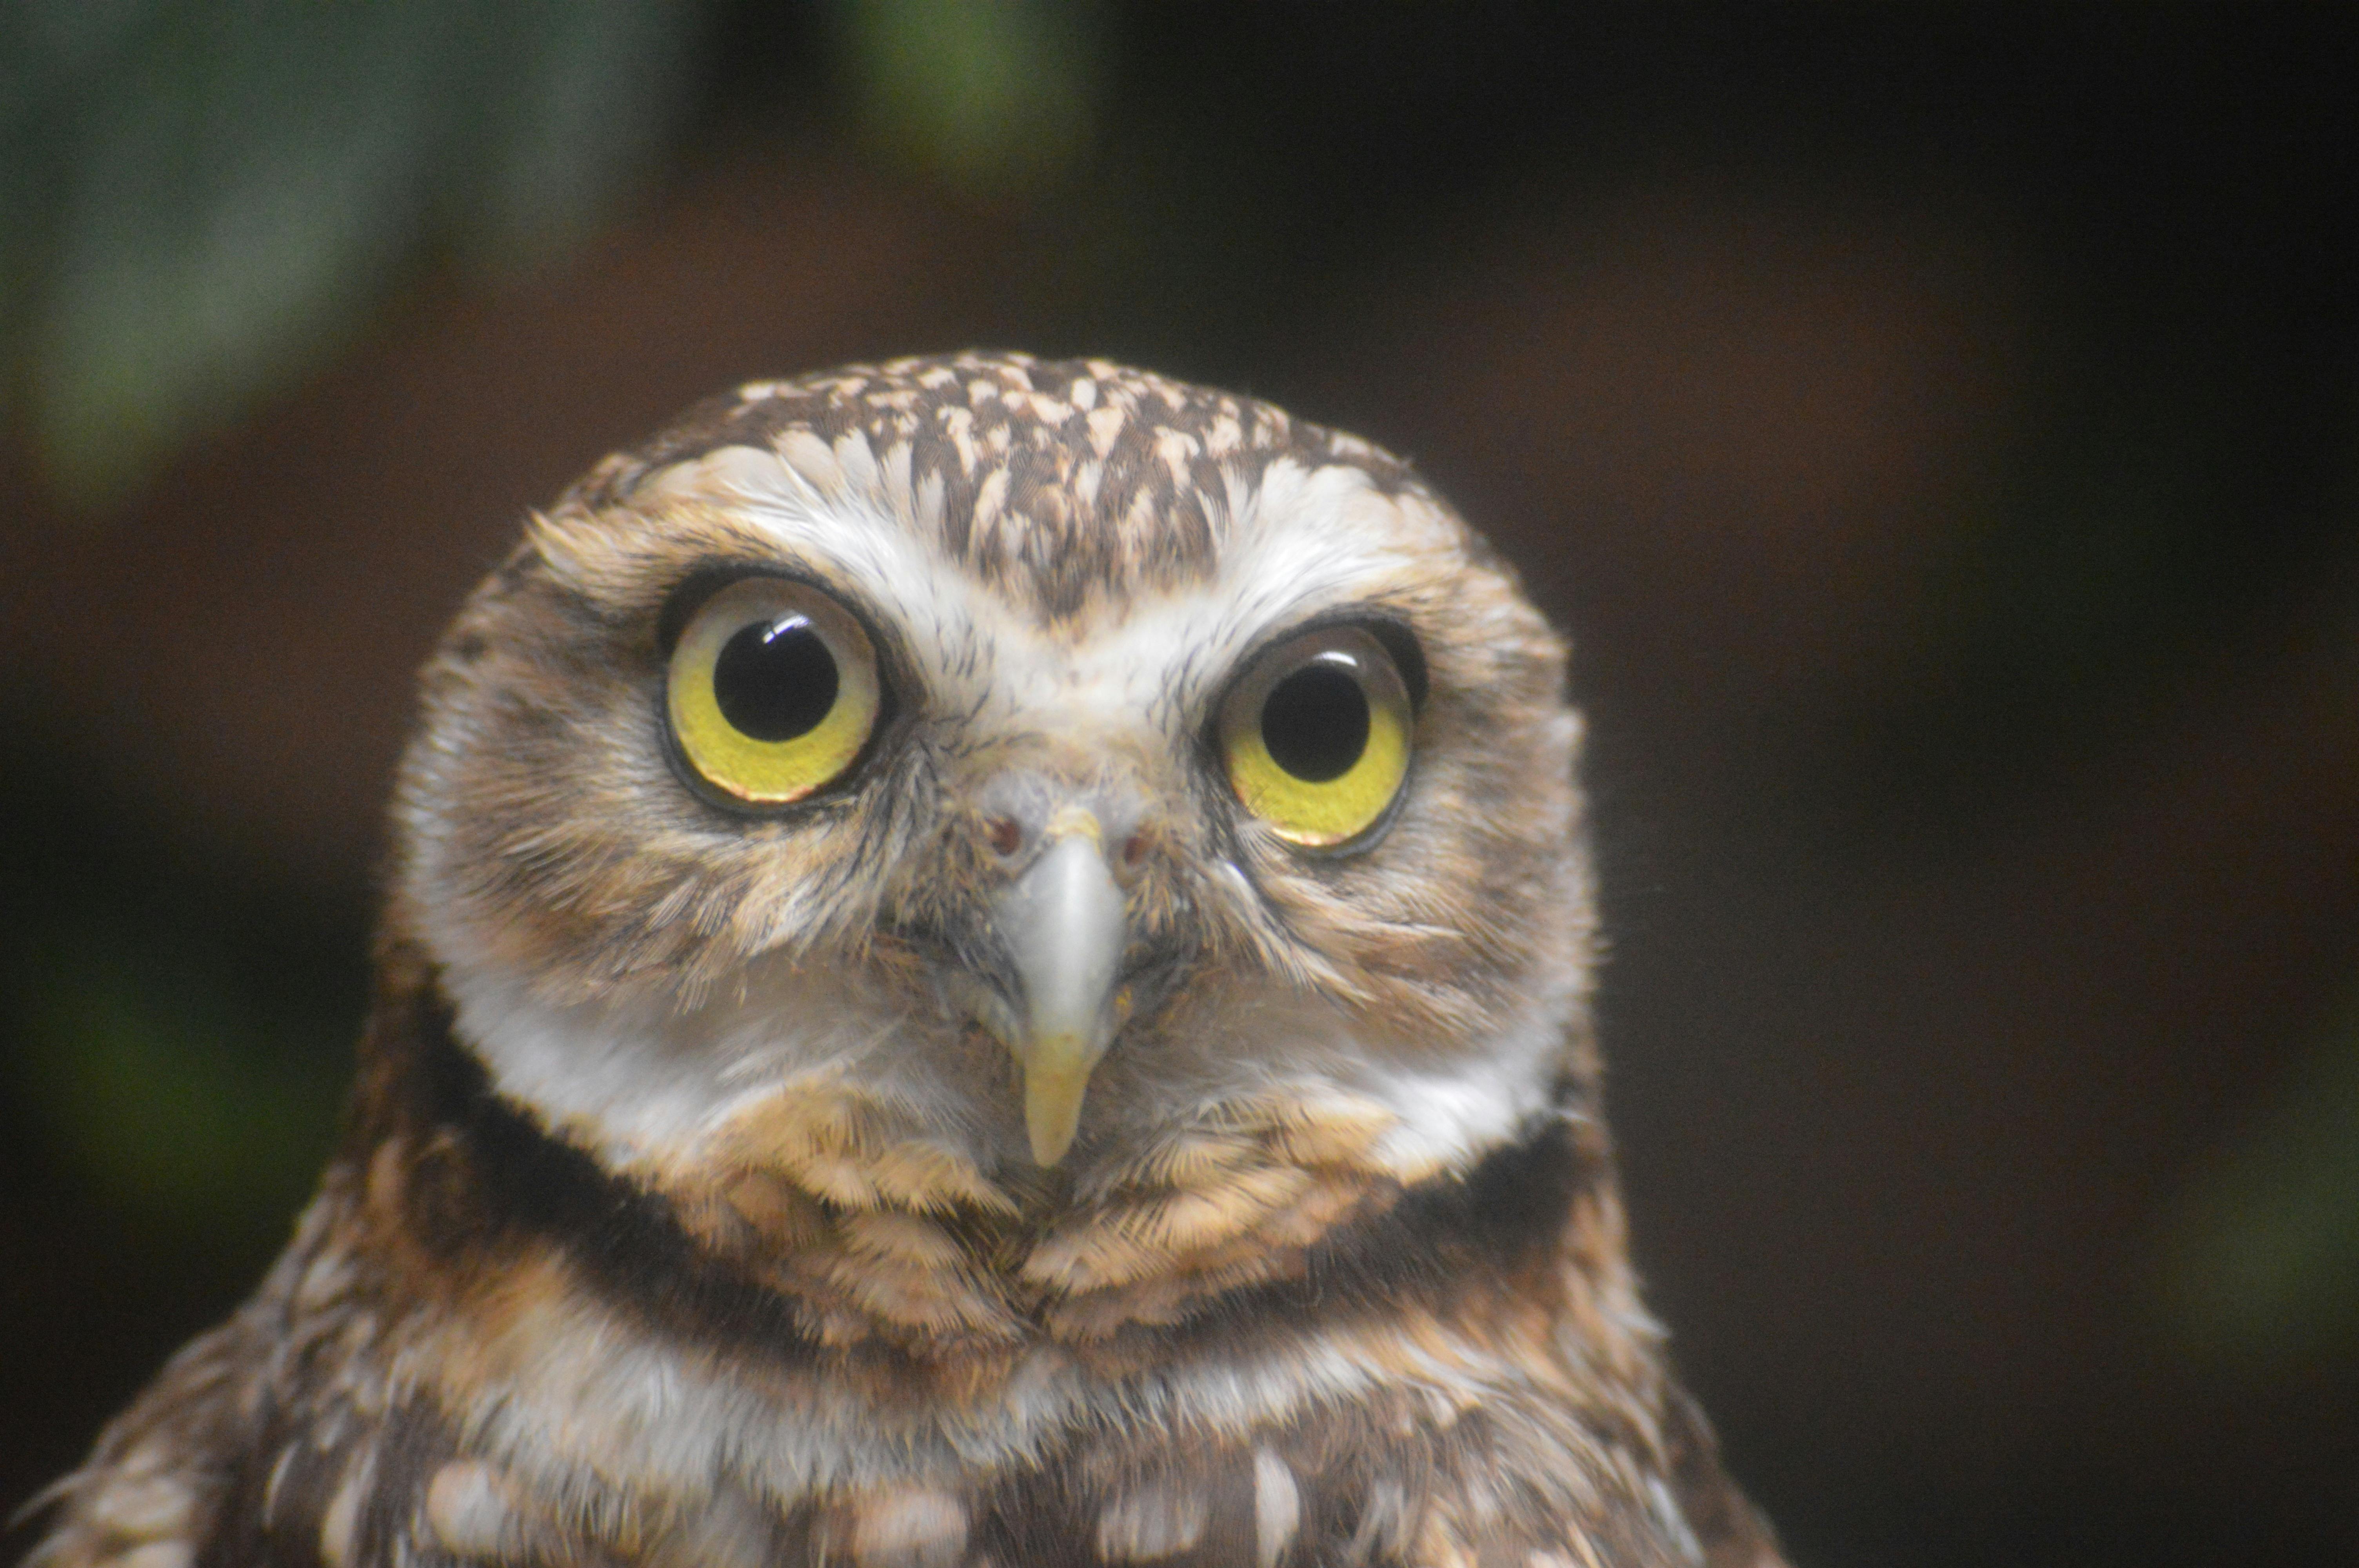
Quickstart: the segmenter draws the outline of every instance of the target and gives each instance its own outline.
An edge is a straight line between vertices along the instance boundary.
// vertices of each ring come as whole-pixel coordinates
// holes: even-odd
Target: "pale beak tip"
[[[1029,1066],[1025,1076],[1027,1129],[1035,1162],[1043,1168],[1053,1167],[1063,1158],[1075,1140],[1089,1073],[1088,1066],[1061,1066],[1040,1061]]]
[[[1036,1164],[1044,1170],[1055,1167],[1070,1149],[1073,1135],[1071,1129],[1058,1132],[1035,1124],[1030,1130],[1031,1146]]]

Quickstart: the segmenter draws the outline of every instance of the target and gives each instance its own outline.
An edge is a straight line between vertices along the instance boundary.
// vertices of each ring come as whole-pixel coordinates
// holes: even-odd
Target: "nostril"
[[[1135,832],[1125,839],[1122,847],[1122,860],[1125,868],[1135,869],[1142,863],[1147,854],[1147,845],[1146,835]]]
[[[1021,848],[1024,835],[1020,825],[1012,818],[1003,816],[991,819],[987,825],[987,839],[994,852],[1004,858],[1014,855]]]

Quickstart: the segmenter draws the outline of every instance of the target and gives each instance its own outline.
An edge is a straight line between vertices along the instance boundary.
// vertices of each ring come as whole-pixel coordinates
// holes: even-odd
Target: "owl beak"
[[[1124,897],[1104,860],[1097,821],[1088,812],[1068,808],[1051,827],[1052,842],[996,902],[993,922],[1021,985],[1020,1011],[1009,1044],[1023,1073],[1027,1127],[1034,1157],[1045,1168],[1060,1162],[1075,1138],[1087,1080],[1126,1014],[1127,995],[1115,986],[1127,935]]]

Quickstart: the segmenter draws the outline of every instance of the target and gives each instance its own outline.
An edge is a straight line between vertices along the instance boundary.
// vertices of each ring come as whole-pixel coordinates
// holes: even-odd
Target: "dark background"
[[[1574,640],[1614,953],[1603,997],[1638,1257],[1686,1371],[1802,1564],[2359,1563],[2359,53],[2343,6],[2113,5],[694,4],[259,5],[18,1],[0,17],[0,1508],[60,1472],[168,1352],[251,1287],[316,1171],[350,1059],[385,794],[418,660],[521,516],[607,449],[734,380],[970,343],[1104,354],[1262,395],[1407,452],[1504,546]]]

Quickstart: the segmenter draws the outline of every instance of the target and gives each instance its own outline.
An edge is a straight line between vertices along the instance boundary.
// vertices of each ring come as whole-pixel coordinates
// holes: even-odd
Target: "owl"
[[[422,674],[422,718],[399,772],[372,1005],[344,1139],[284,1256],[237,1314],[183,1350],[61,1484],[31,1568],[1049,1568],[1161,1563],[1224,1568],[1777,1568],[1778,1552],[1670,1372],[1628,1265],[1590,1009],[1598,941],[1561,643],[1490,548],[1399,459],[1266,405],[1109,363],[969,352],[747,385],[591,470],[472,596]]]

